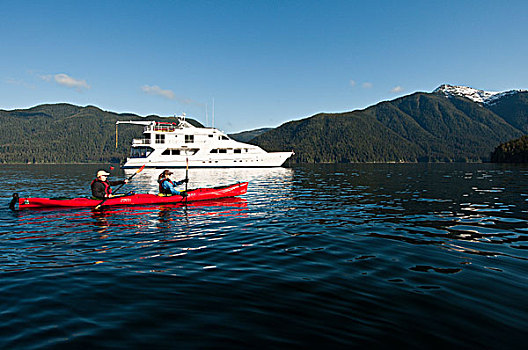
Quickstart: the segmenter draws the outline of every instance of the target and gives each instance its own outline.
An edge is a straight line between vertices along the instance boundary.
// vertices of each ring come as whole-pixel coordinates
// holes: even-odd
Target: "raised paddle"
[[[186,178],[185,185],[185,203],[187,203],[187,197],[188,181],[188,173],[189,165],[188,158],[186,158],[186,176],[185,180]]]
[[[127,181],[129,181],[136,175],[142,171],[145,167],[145,165],[141,166],[136,172],[129,177],[128,177]],[[112,197],[108,197],[103,200],[97,205],[95,207],[96,210],[100,209],[104,202],[105,202]],[[125,185],[123,184],[122,184],[113,192],[115,193]]]
[[[188,158],[186,158],[186,175],[185,190],[187,192],[188,176],[189,165]]]

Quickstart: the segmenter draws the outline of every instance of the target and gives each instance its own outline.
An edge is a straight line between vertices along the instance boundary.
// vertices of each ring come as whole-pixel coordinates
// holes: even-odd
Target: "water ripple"
[[[11,166],[0,168],[0,197],[4,204],[0,210],[0,272],[3,282],[0,288],[0,313],[4,321],[0,327],[1,348],[83,348],[180,347],[184,348],[261,347],[369,346],[382,347],[389,343],[407,348],[422,348],[434,342],[444,347],[513,347],[528,328],[528,311],[524,306],[528,278],[525,267],[528,254],[526,208],[527,169],[520,167],[504,167],[488,164],[447,165],[371,164],[304,166],[291,169],[192,172],[193,185],[208,185],[250,179],[249,193],[239,200],[188,206],[117,207],[103,211],[77,209],[10,212],[6,208],[12,192],[31,187],[34,195],[52,195],[57,183],[68,177],[71,191],[65,195],[79,195],[98,166],[35,167]],[[156,172],[150,171],[131,182],[131,190],[155,189]]]

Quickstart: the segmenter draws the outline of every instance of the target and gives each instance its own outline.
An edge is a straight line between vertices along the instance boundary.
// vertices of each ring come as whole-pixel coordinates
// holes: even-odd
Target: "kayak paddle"
[[[145,167],[145,165],[141,166],[136,172],[129,177],[128,177],[127,181],[129,181],[136,175],[142,171]],[[110,197],[104,199],[97,205],[95,207],[96,210],[100,209],[104,202],[106,202]],[[113,192],[115,193],[125,185],[123,184],[122,184]]]
[[[189,165],[188,158],[186,158],[186,175],[185,190],[187,192],[188,176]]]
[[[187,204],[187,197],[188,181],[188,171],[189,167],[188,158],[186,158],[186,173],[185,190],[185,201]]]

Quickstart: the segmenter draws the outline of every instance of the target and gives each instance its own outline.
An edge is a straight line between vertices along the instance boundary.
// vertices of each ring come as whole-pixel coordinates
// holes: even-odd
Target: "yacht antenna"
[[[186,121],[186,113],[182,113],[179,115],[174,114],[173,118],[174,117],[177,121],[183,120],[181,121]]]
[[[214,107],[215,109],[214,103],[214,99],[213,97],[212,106],[212,126],[214,129],[214,114],[215,112]]]

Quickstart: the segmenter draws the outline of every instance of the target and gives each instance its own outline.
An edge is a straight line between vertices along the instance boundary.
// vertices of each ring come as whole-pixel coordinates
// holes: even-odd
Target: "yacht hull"
[[[188,166],[194,168],[260,168],[281,167],[292,154],[291,152],[274,152],[266,154],[262,157],[243,158],[217,159],[213,158],[197,159],[190,157],[188,159]],[[129,158],[126,163],[121,167],[124,169],[132,169],[139,168],[144,165],[147,168],[187,168],[187,159],[179,157],[179,159],[167,159],[161,160],[148,157],[146,158]]]

